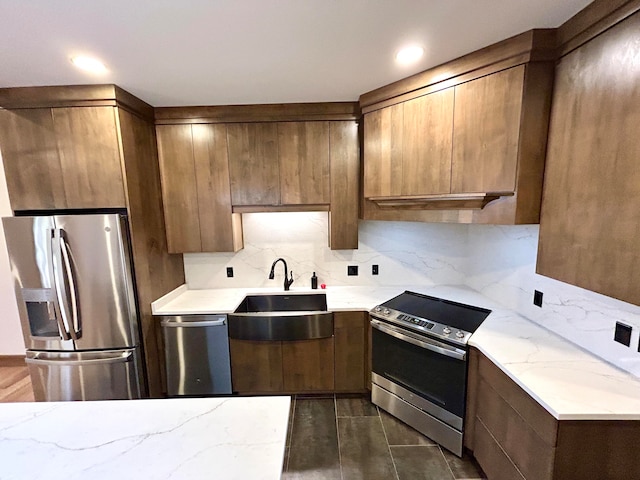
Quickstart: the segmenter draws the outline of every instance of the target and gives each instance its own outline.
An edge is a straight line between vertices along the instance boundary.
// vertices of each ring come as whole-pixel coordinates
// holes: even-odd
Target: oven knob
[[[384,309],[383,314],[385,315],[389,315],[391,313],[389,309]]]
[[[446,335],[450,334],[451,333],[451,329],[448,327],[444,327],[443,329],[443,333]]]
[[[464,333],[461,331],[457,331],[456,333],[456,337],[458,338],[462,338],[464,337]]]
[[[382,311],[382,307],[380,306],[376,306],[374,309],[375,312],[380,312]]]

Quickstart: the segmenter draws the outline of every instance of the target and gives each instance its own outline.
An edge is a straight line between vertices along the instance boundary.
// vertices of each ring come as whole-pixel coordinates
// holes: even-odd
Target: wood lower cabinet
[[[594,421],[590,420],[574,421],[557,420],[485,356],[472,348],[469,369],[469,389],[464,446],[470,448],[489,480],[552,480],[581,480],[587,478],[617,480],[640,478],[640,461],[631,446],[640,443],[640,421]]]
[[[638,210],[640,203],[640,139],[637,132],[640,119],[640,12],[637,12],[562,58],[557,66],[550,128],[537,264],[537,273],[640,306],[640,251],[638,244],[640,221]]]
[[[93,208],[126,208],[121,152],[118,139],[119,126],[116,122],[116,108],[107,106],[87,107],[70,107],[0,110],[0,143],[12,210],[72,209]]]
[[[265,393],[280,392],[284,391],[283,368],[283,351],[281,342],[264,342],[230,339],[230,349],[232,380],[233,390],[242,393]]]
[[[294,341],[253,341],[230,339],[230,348],[233,390],[241,394],[323,392],[360,393],[365,392],[368,379],[367,368],[367,353],[368,313],[362,312],[334,312],[334,335],[328,338]]]
[[[233,252],[242,248],[241,214],[232,214],[227,145],[227,132],[225,124],[195,124],[193,125],[157,125],[158,150],[162,184],[164,213],[167,231],[169,253],[200,252]]]
[[[335,364],[335,392],[357,392],[366,390],[367,383],[367,338],[368,314],[364,312],[334,312]]]
[[[332,391],[334,387],[334,338],[329,338],[322,339],[282,342],[284,390],[290,392],[297,392]]]

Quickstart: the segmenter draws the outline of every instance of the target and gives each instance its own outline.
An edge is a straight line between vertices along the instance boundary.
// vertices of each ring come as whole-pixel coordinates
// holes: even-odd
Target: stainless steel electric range
[[[471,335],[492,311],[486,309],[407,291],[377,306],[370,311],[372,331],[372,402],[432,439],[457,455],[462,455],[468,358],[468,341]]]

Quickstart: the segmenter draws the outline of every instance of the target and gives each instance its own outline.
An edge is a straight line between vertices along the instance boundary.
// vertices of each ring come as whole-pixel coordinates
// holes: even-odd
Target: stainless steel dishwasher
[[[227,316],[223,314],[214,315],[196,315],[164,316],[161,324],[163,329],[167,383],[167,392],[169,396],[211,395],[232,394]]]

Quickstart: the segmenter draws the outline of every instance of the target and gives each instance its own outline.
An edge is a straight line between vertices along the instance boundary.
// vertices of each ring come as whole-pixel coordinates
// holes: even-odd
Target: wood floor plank
[[[21,367],[0,367],[0,403],[15,402],[34,402],[34,397],[27,366]]]

